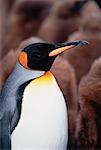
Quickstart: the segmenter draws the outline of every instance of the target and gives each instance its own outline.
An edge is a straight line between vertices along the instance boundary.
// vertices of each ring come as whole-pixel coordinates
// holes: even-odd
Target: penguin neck
[[[44,75],[44,78],[49,78],[49,76],[53,76],[53,75],[50,70],[46,71],[36,70],[30,70],[25,68],[19,64],[19,61],[16,65],[14,70],[12,74],[13,74],[17,77],[19,78],[17,79],[21,79],[22,77],[22,81],[26,82],[27,81],[32,79],[36,79],[42,76],[43,77]]]
[[[51,83],[53,83],[55,78],[54,78],[53,74],[49,71],[46,72],[41,76],[32,81],[34,85],[35,82],[35,85],[39,85],[39,86],[44,85],[48,85],[49,86],[53,84]],[[36,84],[36,83],[37,83],[38,84]]]
[[[17,78],[21,80],[21,78],[23,82],[25,82],[32,79],[35,79],[45,74],[45,71],[35,70],[29,70],[25,68],[18,63],[17,63],[13,72],[12,75],[17,77]]]
[[[3,89],[5,90],[6,88],[8,92],[12,90],[14,91],[14,88],[16,90],[19,86],[30,80],[38,78],[46,73],[44,72],[46,71],[31,70],[26,69],[22,66],[18,63],[20,62],[18,62],[15,67],[13,71],[8,78],[5,83],[5,85]]]
[[[18,63],[20,62],[18,62],[15,67],[13,71],[8,78],[5,83],[5,85],[1,93],[5,96],[3,97],[8,97],[6,96],[11,94],[9,93],[14,93],[12,94],[16,93],[16,92],[20,86],[27,82],[31,80],[35,80],[34,81],[40,78],[41,78],[41,82],[44,78],[45,79],[44,82],[47,78],[48,79],[50,80],[46,80],[49,81],[51,80],[49,79],[51,78],[49,78],[51,73],[50,74],[46,74],[50,72],[49,71],[45,72],[46,71],[31,70],[26,69],[22,66]]]

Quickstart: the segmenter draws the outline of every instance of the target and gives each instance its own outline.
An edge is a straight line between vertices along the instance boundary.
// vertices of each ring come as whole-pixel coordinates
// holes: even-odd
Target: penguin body
[[[66,150],[68,142],[68,124],[67,111],[64,98],[62,94],[54,77],[49,71],[56,57],[65,50],[69,49],[76,46],[82,45],[88,43],[84,41],[79,41],[77,42],[63,43],[58,45],[46,43],[38,43],[32,44],[26,47],[21,51],[19,55],[18,62],[16,65],[14,70],[9,77],[6,82],[1,92],[0,97],[0,149],[5,150],[23,150],[21,149],[28,150],[57,150]]]
[[[67,115],[67,112],[64,99],[62,94],[57,84],[55,79],[51,73],[50,72],[46,72],[45,74],[40,77],[33,80],[25,87],[23,95],[21,117],[17,127],[13,133],[12,136],[12,148],[15,149],[33,149],[33,148],[37,150],[66,150],[68,137]]]

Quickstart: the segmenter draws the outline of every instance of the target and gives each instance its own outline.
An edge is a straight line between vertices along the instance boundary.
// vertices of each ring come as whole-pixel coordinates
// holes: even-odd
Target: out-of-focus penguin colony
[[[44,42],[59,43],[67,41],[86,40],[89,42],[89,45],[82,47],[73,49],[65,52],[57,58],[52,67],[51,70],[57,80],[60,87],[63,92],[66,102],[68,105],[69,129],[69,142],[68,149],[79,150],[97,150],[101,149],[101,0],[42,0],[2,0],[0,7],[0,66],[0,89],[1,89],[6,79],[9,75],[13,69],[18,57],[20,49],[32,43],[39,42]]]

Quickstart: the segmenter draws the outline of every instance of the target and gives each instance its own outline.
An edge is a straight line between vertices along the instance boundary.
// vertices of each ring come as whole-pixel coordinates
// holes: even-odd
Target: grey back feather
[[[41,76],[43,73],[44,75],[44,71],[35,71],[26,69],[22,66],[18,63],[20,62],[18,62],[15,67],[15,68],[11,74],[8,78],[1,92],[0,97],[0,119],[2,118],[5,111],[7,111],[11,114],[13,114],[16,108],[18,102],[20,103],[22,97],[23,96],[19,94],[22,94],[18,92],[19,87],[28,81],[32,79],[34,79]]]
[[[21,108],[23,93],[25,87],[28,83],[29,81],[34,79],[38,77],[39,77],[44,74],[44,71],[34,71],[26,69],[19,64],[19,62],[18,62],[15,67],[15,68],[11,74],[6,81],[3,88],[2,89],[0,95],[0,150],[11,150],[11,134],[17,125],[19,121],[21,112]]]

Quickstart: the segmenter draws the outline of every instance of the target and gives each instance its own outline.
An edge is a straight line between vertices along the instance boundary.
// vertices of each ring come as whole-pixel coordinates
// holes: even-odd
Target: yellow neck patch
[[[39,85],[47,84],[48,84],[48,85],[52,83],[55,78],[54,78],[53,74],[49,71],[48,70],[45,74],[38,78],[37,78],[31,82],[31,83],[35,85],[35,84],[41,86]]]

